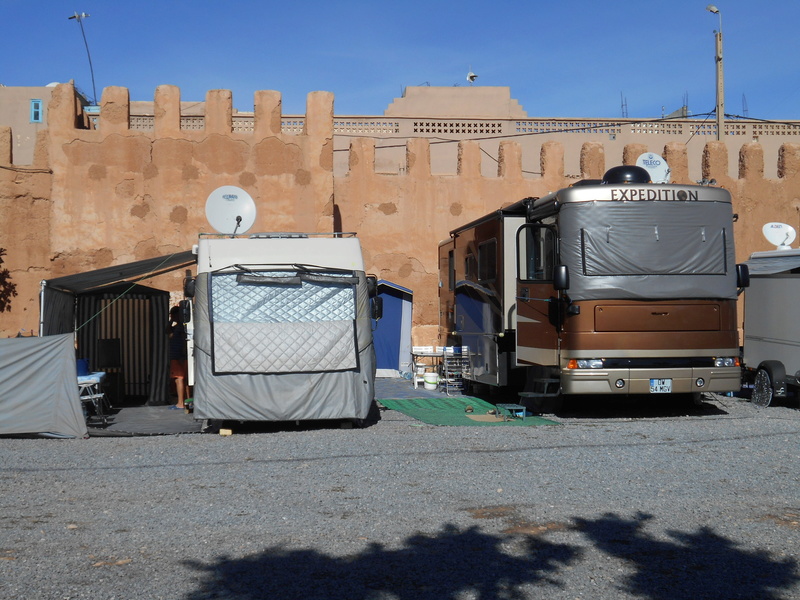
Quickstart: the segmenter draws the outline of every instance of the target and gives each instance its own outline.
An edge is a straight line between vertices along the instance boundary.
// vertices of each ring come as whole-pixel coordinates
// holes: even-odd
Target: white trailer
[[[743,361],[745,369],[745,378],[753,384],[751,402],[765,408],[776,398],[783,398],[800,388],[800,322],[794,319],[790,311],[800,296],[800,250],[784,247],[785,249],[754,253],[747,263],[750,273],[750,285],[745,294]]]
[[[371,323],[375,279],[365,275],[360,243],[354,234],[276,233],[246,235],[201,234],[197,247],[197,276],[187,284],[187,296],[193,297],[194,415],[197,419],[253,421],[288,421],[330,419],[365,419],[374,397],[375,356],[372,340]]]

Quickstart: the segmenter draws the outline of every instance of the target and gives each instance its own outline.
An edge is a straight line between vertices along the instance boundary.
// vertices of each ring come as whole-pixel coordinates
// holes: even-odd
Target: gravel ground
[[[71,440],[0,438],[2,493],[0,501],[0,597],[29,599],[186,598],[381,600],[385,599],[597,599],[800,598],[800,488],[799,411],[794,404],[760,409],[741,399],[713,397],[698,408],[661,403],[577,401],[549,416],[558,426],[518,427],[433,427],[392,411],[381,411],[379,419],[360,429],[343,429],[331,424],[271,425],[227,435],[201,434]]]

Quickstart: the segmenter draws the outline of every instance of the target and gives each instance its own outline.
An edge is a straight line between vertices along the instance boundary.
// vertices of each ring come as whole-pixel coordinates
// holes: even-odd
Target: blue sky
[[[179,85],[183,101],[203,100],[208,89],[231,89],[238,110],[252,110],[254,91],[268,88],[282,92],[284,114],[304,114],[307,92],[318,90],[334,91],[336,115],[380,115],[406,85],[466,86],[469,68],[478,75],[476,85],[507,86],[531,117],[621,117],[623,97],[630,117],[655,118],[678,109],[687,98],[691,114],[711,113],[715,106],[714,30],[719,29],[719,16],[706,11],[707,0],[624,1],[620,0],[497,0],[493,2],[426,0],[395,2],[340,0],[336,2],[302,1],[285,2],[237,0],[217,2],[178,0],[105,1],[95,0],[0,0],[5,26],[0,42],[0,83],[10,86],[33,86],[72,79],[91,97],[92,81],[79,23],[67,18],[76,11],[91,14],[83,23],[92,59],[98,97],[106,85],[129,87],[132,100],[151,100],[158,84]],[[724,37],[726,113],[773,120],[800,119],[800,1],[718,0]]]

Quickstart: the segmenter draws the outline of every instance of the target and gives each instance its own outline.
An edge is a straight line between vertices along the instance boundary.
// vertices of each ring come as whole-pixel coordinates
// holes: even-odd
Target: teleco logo
[[[234,201],[238,199],[238,195],[234,194],[223,194],[222,198],[227,201]]]
[[[655,159],[653,154],[648,154],[646,158],[642,160],[643,165],[646,166],[650,166],[652,167],[661,165],[661,160],[657,159]]]

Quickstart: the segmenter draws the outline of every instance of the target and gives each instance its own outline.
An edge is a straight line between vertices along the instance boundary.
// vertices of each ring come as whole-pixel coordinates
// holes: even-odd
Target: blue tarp
[[[411,354],[411,317],[413,292],[409,289],[388,281],[380,280],[378,284],[378,296],[383,299],[383,318],[377,322],[373,333],[376,355],[378,372],[379,376],[388,376],[390,371],[397,375],[403,372],[410,372]]]

